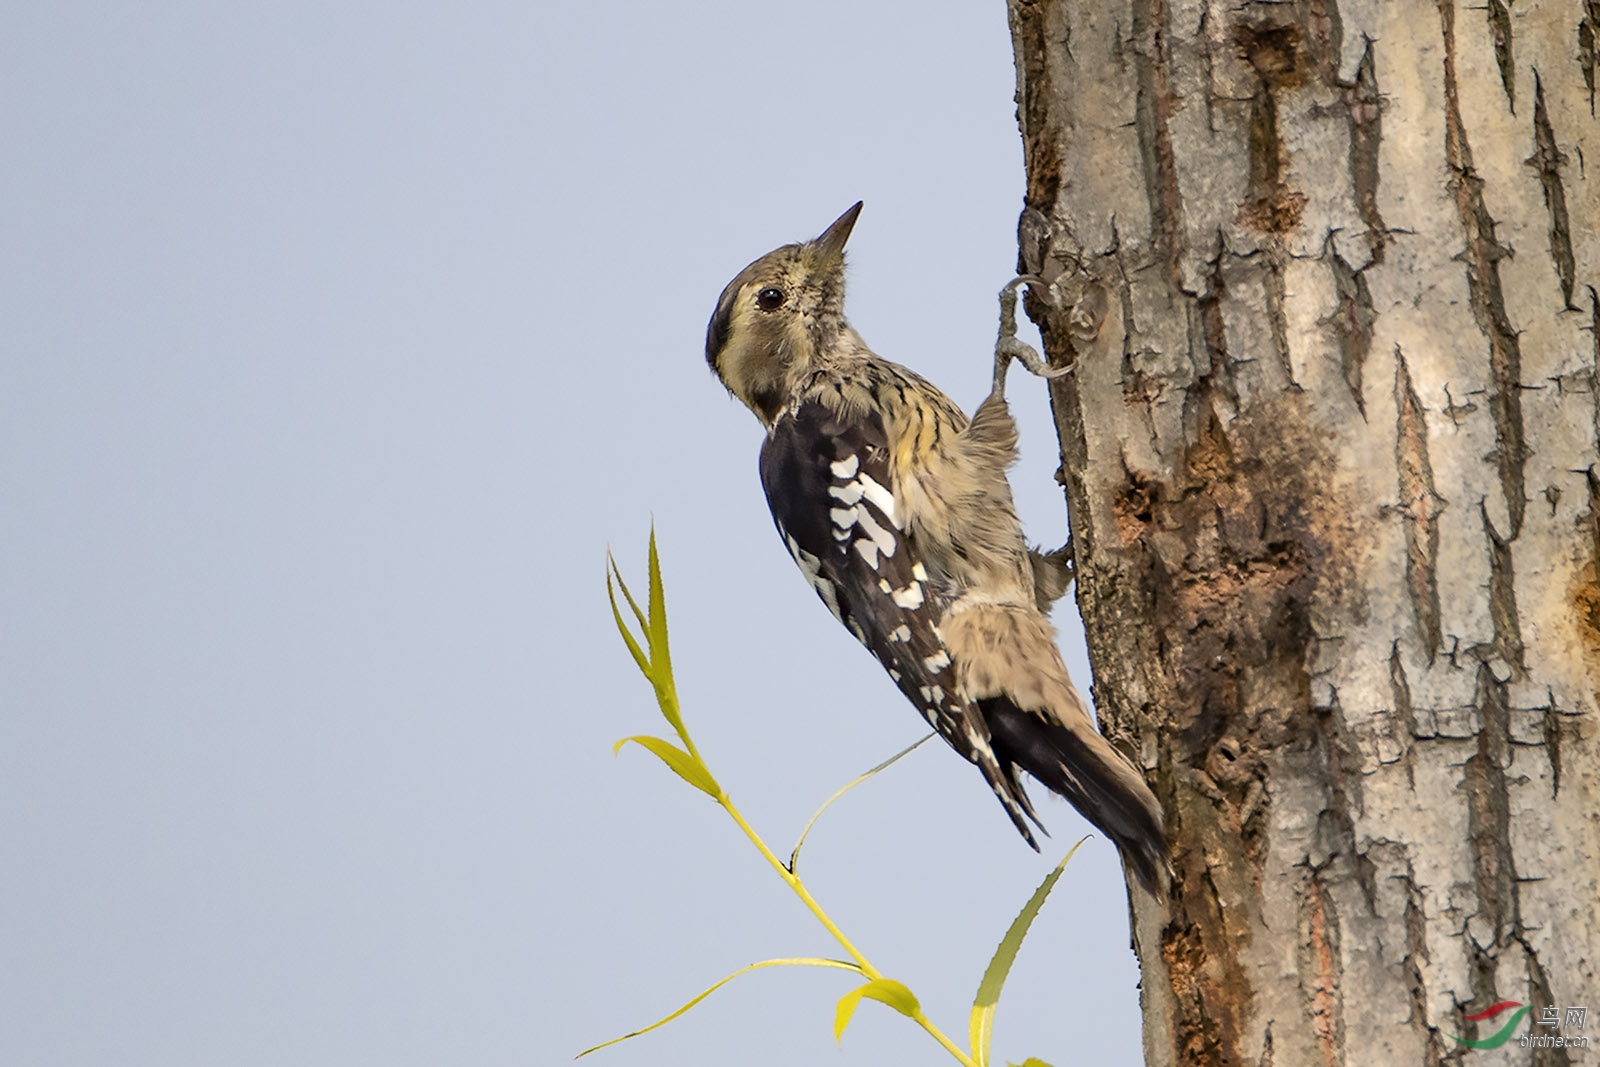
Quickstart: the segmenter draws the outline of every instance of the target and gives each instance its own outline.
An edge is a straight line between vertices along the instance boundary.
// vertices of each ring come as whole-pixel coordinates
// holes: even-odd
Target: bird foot
[[[1003,398],[1007,372],[1012,361],[1020,362],[1031,374],[1048,379],[1063,377],[1075,368],[1075,363],[1064,367],[1052,367],[1033,347],[1017,338],[1016,305],[1019,291],[1023,285],[1034,285],[1043,291],[1045,301],[1053,307],[1059,305],[1061,294],[1058,287],[1035,275],[1022,275],[1013,279],[1002,288],[999,295],[1001,309],[999,331],[995,347],[995,359],[993,395]]]
[[[1055,551],[1047,552],[1029,548],[1029,560],[1033,577],[1036,603],[1041,612],[1048,614],[1052,605],[1065,593],[1075,578],[1073,542],[1070,535],[1066,543]]]

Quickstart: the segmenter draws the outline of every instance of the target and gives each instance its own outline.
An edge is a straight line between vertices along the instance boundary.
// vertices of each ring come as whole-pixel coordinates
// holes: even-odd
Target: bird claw
[[[1015,277],[1003,287],[999,295],[1001,309],[999,331],[995,347],[995,361],[993,394],[1003,398],[1007,372],[1012,361],[1020,362],[1031,374],[1050,380],[1065,376],[1075,370],[1075,363],[1064,367],[1053,367],[1032,347],[1017,337],[1016,307],[1019,291],[1023,285],[1032,285],[1042,292],[1044,301],[1052,307],[1059,306],[1061,295],[1059,288],[1037,276],[1029,274]]]
[[[1075,564],[1073,542],[1069,534],[1067,542],[1058,549],[1048,552],[1029,548],[1030,569],[1033,575],[1036,605],[1042,613],[1048,614],[1054,603],[1062,597],[1075,579]]]
[[[1041,357],[1036,349],[1014,337],[1002,339],[997,345],[997,357],[1003,354],[1008,360],[1014,359],[1035,375],[1047,379],[1053,379],[1063,377],[1074,369],[1072,365],[1061,367],[1053,366]]]

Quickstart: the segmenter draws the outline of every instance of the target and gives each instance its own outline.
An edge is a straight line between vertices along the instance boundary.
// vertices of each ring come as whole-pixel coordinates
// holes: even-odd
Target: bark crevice
[[[1410,687],[1400,650],[1400,644],[1398,640],[1392,644],[1389,662],[1389,680],[1394,709],[1400,728],[1401,758],[1408,785],[1414,792],[1416,785],[1414,748],[1416,739],[1420,736]]]
[[[1455,202],[1466,241],[1467,282],[1472,310],[1481,332],[1489,342],[1492,389],[1489,402],[1496,433],[1495,458],[1510,520],[1509,538],[1514,539],[1521,530],[1525,509],[1525,466],[1527,455],[1521,399],[1521,345],[1506,311],[1499,261],[1511,253],[1496,239],[1496,224],[1483,199],[1483,181],[1476,171],[1462,115],[1457,75],[1453,0],[1438,0],[1444,49],[1445,148]]]
[[[1509,8],[1504,0],[1487,0],[1486,15],[1496,62],[1503,90],[1507,99],[1509,109],[1514,115],[1516,106],[1515,81],[1515,66],[1513,56],[1513,34]]]
[[[1597,56],[1597,44],[1600,40],[1600,0],[1584,0],[1582,17],[1577,28],[1577,53],[1588,96],[1588,102],[1591,118],[1595,115],[1596,82]]]
[[[1566,196],[1559,168],[1568,160],[1559,149],[1549,118],[1541,79],[1535,70],[1535,100],[1534,125],[1535,153],[1527,162],[1538,174],[1549,219],[1549,241],[1550,253],[1560,283],[1563,309],[1576,310],[1572,302],[1576,272]]]
[[[1135,111],[1151,225],[1151,238],[1172,289],[1182,289],[1180,258],[1182,246],[1181,198],[1169,123],[1177,104],[1168,78],[1166,7],[1164,0],[1137,0],[1133,3],[1132,48],[1136,81]]]
[[[1407,590],[1429,663],[1435,661],[1442,644],[1442,624],[1438,583],[1439,517],[1449,503],[1437,493],[1428,446],[1428,431],[1422,404],[1416,393],[1403,351],[1397,345],[1394,353],[1396,366],[1395,399],[1397,414],[1395,457],[1398,476],[1399,508],[1403,518],[1407,561]]]
[[[1427,925],[1422,888],[1418,885],[1412,860],[1407,855],[1404,859],[1405,871],[1402,880],[1405,897],[1403,917],[1406,949],[1403,964],[1410,1007],[1408,1020],[1413,1030],[1423,1043],[1425,1067],[1441,1067],[1444,1052],[1437,1028],[1429,1022],[1427,987],[1423,971],[1432,963],[1427,938]]]
[[[1010,7],[1014,40],[1019,48],[1028,48],[1027,54],[1018,54],[1018,64],[1029,72],[1028,77],[1020,82],[1016,100],[1019,124],[1023,132],[1027,206],[1048,214],[1056,204],[1061,176],[1060,149],[1048,117],[1053,87],[1049,75],[1051,66],[1047,52],[1049,36],[1044,27],[1049,5],[1038,0],[1019,0]]]
[[[1489,600],[1490,617],[1493,625],[1493,645],[1495,654],[1520,678],[1526,671],[1525,650],[1520,629],[1515,590],[1514,560],[1511,545],[1495,528],[1486,506],[1480,505],[1483,527],[1487,539],[1490,567]]]
[[[1339,346],[1342,373],[1356,407],[1364,420],[1367,416],[1363,378],[1365,365],[1371,346],[1376,315],[1369,286],[1363,272],[1352,268],[1328,241],[1326,251],[1333,277],[1338,301],[1336,311],[1320,321],[1332,329]]]
[[[1291,25],[1255,24],[1241,23],[1235,27],[1234,40],[1255,74],[1257,83],[1251,100],[1248,145],[1249,181],[1247,197],[1239,212],[1239,222],[1267,234],[1282,235],[1299,227],[1307,200],[1305,195],[1290,188],[1284,178],[1289,158],[1279,128],[1278,92],[1299,86],[1304,78],[1300,29]]]
[[[1339,91],[1346,110],[1348,122],[1348,168],[1352,192],[1359,215],[1366,227],[1366,239],[1372,263],[1382,263],[1389,237],[1379,206],[1380,148],[1382,141],[1382,97],[1377,82],[1373,40],[1367,37],[1355,79],[1349,83],[1339,83]]]
[[[1525,961],[1528,983],[1531,1018],[1537,1020],[1546,1009],[1554,1008],[1559,1012],[1562,1006],[1557,1000],[1545,969],[1532,946],[1523,940],[1522,944],[1525,954]],[[1569,1067],[1572,1062],[1566,1049],[1561,1047],[1535,1047],[1531,1053],[1529,1062],[1535,1067]]]
[[[1462,784],[1466,794],[1469,838],[1477,901],[1477,912],[1468,918],[1466,936],[1474,954],[1483,957],[1489,987],[1479,992],[1495,995],[1493,963],[1498,950],[1508,946],[1520,927],[1516,866],[1512,855],[1510,805],[1506,770],[1510,761],[1510,716],[1505,684],[1496,679],[1488,664],[1479,664],[1477,680],[1479,725],[1475,754],[1465,763]]]

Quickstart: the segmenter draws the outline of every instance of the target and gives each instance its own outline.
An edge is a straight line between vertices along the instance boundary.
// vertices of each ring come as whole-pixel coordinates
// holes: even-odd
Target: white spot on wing
[[[847,529],[856,524],[858,516],[858,508],[853,507],[843,509],[835,508],[830,510],[829,514],[832,521],[835,525],[843,529]]]
[[[902,677],[901,673],[893,668],[888,668],[887,671],[892,680],[898,683]]]
[[[938,673],[950,665],[951,661],[947,652],[941,649],[936,654],[925,659],[922,664],[931,673]]]
[[[857,524],[866,536],[870,538],[885,557],[892,557],[896,550],[896,540],[894,536],[880,526],[873,520],[868,512],[862,509],[858,509]]]
[[[830,612],[839,622],[843,621],[834,583],[820,574],[820,560],[814,555],[802,549],[793,537],[784,532],[784,540],[791,554],[806,580],[822,600]]]
[[[830,468],[835,476],[841,480],[846,480],[854,477],[859,468],[859,456],[852,454],[844,459],[830,464]]]
[[[889,634],[890,641],[899,642],[908,642],[911,636],[911,632],[908,626],[902,624]]]
[[[914,610],[922,605],[924,598],[920,583],[914,582],[904,589],[892,592],[891,597],[894,603],[899,607],[910,610]]]
[[[995,759],[987,739],[972,731],[967,731],[967,739],[974,749],[991,761]]]
[[[854,546],[866,561],[875,571],[878,566],[877,556],[879,549],[876,542],[862,537],[854,542]]]
[[[842,486],[831,486],[828,491],[829,495],[847,505],[856,505],[863,495],[863,488],[859,482],[852,482]]]
[[[892,524],[899,525],[896,515],[895,500],[889,490],[865,473],[862,473],[857,481],[866,499],[879,509]]]

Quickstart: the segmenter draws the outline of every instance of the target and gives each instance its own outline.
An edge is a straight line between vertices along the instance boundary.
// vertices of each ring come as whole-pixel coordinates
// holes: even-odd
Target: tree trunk
[[[1600,472],[1596,350],[1600,345],[1600,199],[1584,168],[1595,152],[1598,2],[1364,0],[1228,3],[1188,0],[1009,0],[1028,184],[1020,238],[1022,269],[1057,283],[1054,301],[1037,285],[1026,300],[1053,363],[1078,365],[1051,390],[1102,728],[1145,766],[1166,812],[1177,872],[1169,902],[1132,893],[1148,1064],[1384,1065],[1453,1062],[1513,1017],[1465,1018],[1507,999],[1531,1008],[1499,1051],[1470,1051],[1470,1063],[1567,1064],[1595,1053],[1521,1046],[1522,1035],[1600,1038]],[[1564,1017],[1572,1005],[1590,1008],[1582,1031]],[[1564,1025],[1538,1025],[1551,1006]]]

